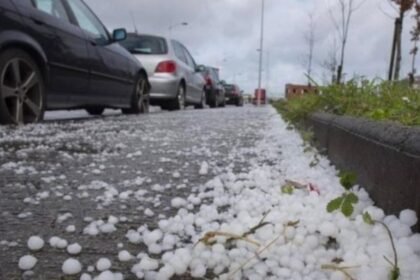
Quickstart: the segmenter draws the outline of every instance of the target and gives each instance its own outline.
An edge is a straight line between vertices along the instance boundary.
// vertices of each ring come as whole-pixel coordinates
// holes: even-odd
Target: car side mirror
[[[205,71],[205,67],[203,65],[200,65],[196,66],[196,67],[195,71],[198,72],[203,73]]]
[[[127,37],[127,33],[126,29],[122,28],[118,29],[116,29],[113,31],[113,35],[112,38],[114,42],[124,41]]]

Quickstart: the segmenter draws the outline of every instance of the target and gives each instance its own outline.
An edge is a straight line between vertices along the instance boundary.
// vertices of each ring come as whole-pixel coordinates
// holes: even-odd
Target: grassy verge
[[[298,98],[278,101],[273,104],[282,115],[289,121],[295,124],[302,122],[310,114],[319,111],[331,113],[338,115],[347,115],[366,118],[374,120],[384,120],[396,122],[409,126],[420,126],[420,90],[411,88],[406,83],[394,83],[362,80],[352,80],[345,84],[320,87],[320,94],[316,95],[308,95]]]

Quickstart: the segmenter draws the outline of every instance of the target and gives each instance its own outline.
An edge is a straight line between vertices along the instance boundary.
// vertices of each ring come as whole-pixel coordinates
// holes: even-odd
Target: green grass
[[[278,101],[273,104],[284,117],[289,121],[296,124],[304,121],[309,114],[320,111],[331,113],[338,115],[346,115],[366,118],[381,121],[391,121],[410,126],[416,126],[420,125],[420,90],[411,88],[407,83],[396,83],[360,80],[354,79],[343,85],[333,85],[320,87],[320,95],[309,95],[299,98]]]

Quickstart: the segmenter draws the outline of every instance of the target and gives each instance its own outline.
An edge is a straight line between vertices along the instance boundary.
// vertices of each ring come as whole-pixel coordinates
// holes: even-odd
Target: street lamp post
[[[188,22],[179,22],[181,23],[177,23],[169,26],[168,28],[170,36],[172,36],[172,31],[175,27],[182,26],[187,26],[188,24]]]
[[[264,20],[265,4],[265,0],[262,0],[261,11],[261,26],[260,41],[260,45],[259,52],[260,50],[259,59],[259,67],[258,80],[257,99],[257,105],[259,106],[261,102],[260,97],[261,99],[261,93],[262,73],[263,53],[264,33]]]

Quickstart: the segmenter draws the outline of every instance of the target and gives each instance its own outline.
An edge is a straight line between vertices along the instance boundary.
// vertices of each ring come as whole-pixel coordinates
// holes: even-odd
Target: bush
[[[360,80],[354,79],[345,84],[319,87],[320,93],[317,95],[312,94],[297,98],[275,102],[274,105],[287,120],[293,123],[303,122],[309,114],[319,111],[341,115],[347,115],[366,118],[376,120],[385,120],[397,122],[410,126],[420,125],[420,90],[411,88],[407,83],[396,83]]]

